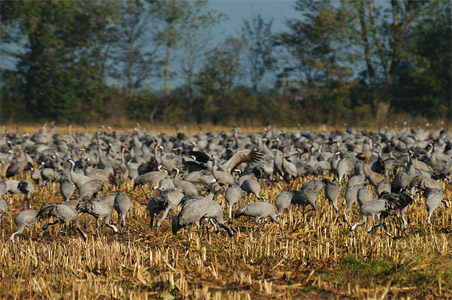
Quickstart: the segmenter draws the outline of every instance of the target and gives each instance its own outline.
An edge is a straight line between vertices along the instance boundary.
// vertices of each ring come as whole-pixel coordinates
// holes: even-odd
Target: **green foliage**
[[[14,48],[25,39],[22,53],[10,53],[17,61],[17,70],[9,75],[22,77],[22,88],[27,113],[36,120],[45,119],[60,121],[72,121],[73,109],[78,104],[85,107],[78,112],[82,113],[80,121],[92,121],[101,113],[103,93],[105,86],[105,56],[104,45],[108,42],[106,38],[109,21],[112,17],[111,10],[113,6],[110,2],[94,1],[1,1],[2,23],[6,29],[6,34],[2,36],[2,41]]]
[[[258,90],[258,87],[266,73],[268,73],[274,69],[277,60],[274,55],[275,49],[275,44],[272,30],[273,18],[267,22],[265,20],[261,15],[253,16],[252,21],[244,20],[241,30],[241,37],[244,45],[244,49],[246,52],[245,58],[248,68],[248,72],[254,93]]]
[[[200,69],[195,83],[198,88],[200,94],[206,96],[218,96],[223,93],[226,93],[231,90],[237,79],[240,65],[238,55],[241,49],[240,41],[232,37],[229,37],[221,44],[210,52],[206,54],[205,65]]]
[[[207,0],[167,0],[163,1],[143,0],[111,1],[34,1],[0,1],[2,57],[8,64],[2,65],[1,106],[0,115],[3,122],[15,122],[48,120],[83,123],[109,119],[119,123],[122,119],[146,120],[173,124],[183,122],[230,124],[240,122],[251,125],[264,125],[275,123],[282,125],[317,124],[339,125],[345,122],[356,126],[387,125],[397,116],[410,116],[414,119],[436,121],[450,118],[451,106],[451,4],[447,1],[397,1],[349,0],[333,1],[298,0],[294,7],[299,13],[299,17],[287,21],[287,30],[273,35],[272,19],[266,20],[260,15],[245,20],[238,36],[229,36],[212,48],[209,30],[227,17],[209,7]],[[180,61],[180,75],[185,84],[169,91],[170,68],[176,60]],[[163,93],[155,83],[155,78],[165,81]]]

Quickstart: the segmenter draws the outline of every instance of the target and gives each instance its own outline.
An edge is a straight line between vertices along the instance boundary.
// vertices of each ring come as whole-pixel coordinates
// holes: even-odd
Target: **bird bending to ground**
[[[190,234],[190,230],[193,224],[198,227],[198,232],[200,240],[202,240],[202,229],[200,225],[201,219],[214,219],[218,222],[220,227],[226,230],[229,236],[233,237],[233,231],[229,226],[224,225],[223,218],[223,212],[220,205],[214,201],[214,193],[211,189],[211,191],[207,196],[203,197],[195,197],[195,199],[190,200],[185,203],[181,211],[173,217],[172,222],[172,233],[175,234],[181,229],[189,224],[188,237],[187,241],[189,241]]]
[[[94,201],[82,201],[76,205],[76,211],[83,213],[87,213],[91,215],[97,219],[99,219],[104,222],[100,224],[99,233],[101,235],[103,224],[104,224],[113,230],[114,234],[118,232],[118,230],[115,226],[110,223],[111,215],[111,211],[110,207],[102,202]]]
[[[157,232],[157,229],[166,218],[170,210],[176,211],[179,204],[184,196],[184,194],[177,190],[173,190],[171,191],[165,191],[151,199],[149,201],[147,205],[147,209],[149,212],[151,217],[150,224],[150,229],[154,228],[154,219],[157,215],[161,215],[159,219],[156,222],[155,228]]]
[[[244,216],[255,217],[255,221],[258,225],[258,230],[259,232],[262,225],[262,218],[270,217],[272,222],[274,222],[278,224],[281,231],[283,231],[283,229],[280,222],[277,220],[275,210],[272,204],[265,202],[256,202],[240,207],[235,213],[234,218],[236,219],[240,217],[240,216]]]
[[[17,224],[18,230],[11,235],[10,239],[13,243],[14,242],[14,238],[17,234],[21,234],[23,231],[25,227],[27,227],[31,228],[32,225],[39,219],[38,212],[39,211],[31,209],[27,209],[22,211],[14,218],[16,226]]]
[[[391,215],[395,215],[401,218],[405,226],[407,226],[407,222],[404,218],[404,214],[409,204],[414,202],[412,198],[406,194],[383,194],[377,199],[371,200],[363,204],[360,209],[360,214],[363,222],[354,224],[351,228],[352,231],[356,229],[359,226],[366,224],[369,216],[373,219],[375,216],[379,217],[379,223],[375,225],[370,226],[367,231],[370,233],[372,230],[384,224],[385,218]]]
[[[80,224],[78,216],[78,212],[70,206],[63,203],[61,204],[46,204],[42,207],[38,213],[37,218],[48,217],[54,217],[55,221],[51,223],[47,222],[42,228],[44,231],[50,225],[54,225],[59,222],[62,225],[64,225],[65,231],[67,234],[69,223],[73,222],[75,225],[77,230],[85,241],[87,238],[86,234],[80,229]],[[60,237],[61,229],[57,236]]]

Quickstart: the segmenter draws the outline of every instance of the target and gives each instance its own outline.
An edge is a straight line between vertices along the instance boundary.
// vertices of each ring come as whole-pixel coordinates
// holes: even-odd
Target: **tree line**
[[[450,1],[354,0],[329,1],[297,0],[293,8],[299,17],[287,20],[284,31],[278,32],[273,29],[273,19],[255,15],[244,21],[236,35],[216,36],[213,30],[229,17],[211,8],[207,0],[138,0],[116,1],[94,0],[40,1],[18,0],[1,2],[1,93],[0,114],[2,122],[33,122],[47,120],[67,123],[146,121],[171,124],[196,122],[228,125],[239,122],[251,125],[282,124],[326,124],[383,125],[397,117],[437,121],[451,119],[451,52],[452,39],[451,6]],[[178,78],[177,85],[173,86],[174,78]]]

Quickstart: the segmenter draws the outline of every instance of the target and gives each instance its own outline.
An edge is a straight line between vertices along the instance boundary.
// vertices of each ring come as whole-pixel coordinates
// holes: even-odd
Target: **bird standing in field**
[[[240,186],[241,189],[248,194],[253,194],[257,197],[256,198],[261,200],[266,201],[265,197],[260,195],[261,186],[257,180],[253,178],[249,178],[245,180]]]
[[[234,184],[226,189],[225,196],[225,200],[228,204],[229,208],[228,223],[232,223],[232,211],[233,205],[237,204],[244,195],[244,192],[238,184]]]
[[[216,160],[215,156],[213,156],[209,159],[213,161],[212,167],[211,171],[216,180],[220,185],[228,187],[234,184],[234,178],[232,174],[224,171],[220,170],[217,169]]]
[[[425,202],[428,214],[427,223],[430,224],[431,222],[431,218],[435,210],[440,207],[443,202],[446,208],[450,207],[449,206],[449,203],[444,199],[444,195],[442,190],[434,188],[426,188],[423,195],[425,198]]]
[[[290,191],[292,192],[283,192],[278,195],[275,200],[275,206],[277,207],[278,213],[276,216],[277,217],[281,217],[285,210],[288,210],[291,204],[293,196],[295,191]]]
[[[337,186],[331,181],[326,179],[322,179],[325,184],[324,193],[325,191],[325,196],[331,204],[336,212],[338,211],[337,203],[336,203],[339,196],[339,190]]]
[[[8,211],[8,207],[7,203],[4,199],[0,199],[0,232],[2,228],[3,215]]]
[[[122,193],[118,193],[115,198],[113,207],[116,211],[118,215],[118,223],[120,223],[122,228],[125,226],[125,220],[129,211],[131,210],[131,198],[126,195]]]
[[[179,174],[180,170],[177,168],[175,168],[176,172],[176,174],[173,178],[174,185],[186,195],[188,196],[193,195],[197,195],[198,193],[198,191],[196,187],[193,183],[179,178]]]
[[[75,191],[76,187],[70,181],[66,180],[64,180],[64,181],[60,183],[60,192],[63,197],[63,199],[64,201],[68,201]]]

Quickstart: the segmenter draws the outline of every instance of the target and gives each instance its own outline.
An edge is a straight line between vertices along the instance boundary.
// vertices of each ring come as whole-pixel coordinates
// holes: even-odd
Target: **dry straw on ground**
[[[85,243],[75,232],[57,239],[57,227],[41,231],[44,221],[40,221],[30,230],[25,230],[21,239],[12,244],[8,238],[16,230],[13,218],[22,208],[22,195],[7,196],[11,210],[5,217],[0,237],[0,298],[12,299],[270,299],[389,299],[452,298],[452,208],[447,209],[443,206],[435,212],[432,226],[425,223],[427,215],[423,199],[415,197],[415,204],[409,207],[406,216],[410,223],[403,234],[394,226],[368,234],[363,226],[351,234],[341,217],[345,207],[341,205],[344,190],[338,200],[339,214],[334,213],[322,193],[318,199],[320,214],[304,214],[293,207],[283,218],[284,231],[280,232],[276,224],[267,222],[259,235],[254,232],[254,220],[242,218],[234,222],[235,237],[230,239],[224,230],[214,234],[212,227],[202,243],[194,231],[188,244],[185,229],[172,236],[169,220],[164,221],[157,234],[150,227],[145,205],[147,201],[141,188],[133,190],[132,182],[126,182],[120,189],[132,198],[133,206],[123,234],[115,235],[106,227],[101,237],[96,238],[93,222],[85,231],[89,237]],[[32,207],[37,208],[46,203],[62,202],[56,185],[39,189],[33,194]],[[313,178],[299,178],[289,184],[271,185],[263,187],[263,195],[272,202],[280,192],[299,188],[302,183]],[[446,199],[451,199],[452,192],[450,186],[444,186]],[[248,196],[241,203],[256,201],[255,196]],[[216,199],[227,212],[222,195]],[[359,216],[355,207],[352,222],[359,221]],[[82,225],[88,217],[81,215]]]

